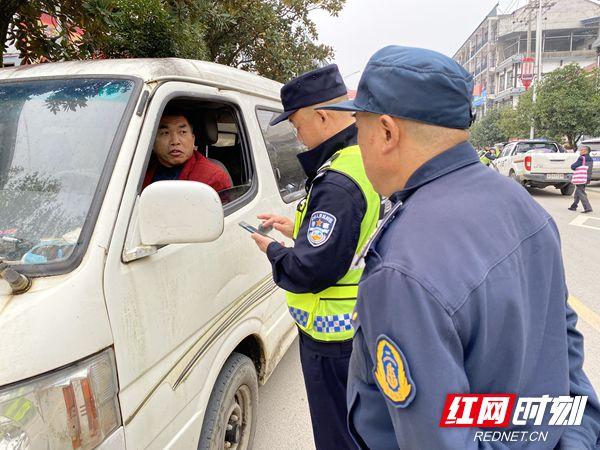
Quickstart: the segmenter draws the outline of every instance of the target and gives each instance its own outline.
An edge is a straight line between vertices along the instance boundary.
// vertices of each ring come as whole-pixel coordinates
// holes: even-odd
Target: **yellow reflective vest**
[[[381,203],[380,197],[374,190],[365,172],[359,147],[355,145],[338,151],[319,169],[317,177],[327,171],[336,171],[348,177],[355,182],[361,190],[367,205],[366,212],[361,223],[360,234],[353,262],[347,273],[334,285],[316,294],[310,293],[299,294],[287,292],[286,297],[289,311],[301,330],[316,340],[323,341],[344,341],[353,338],[352,316],[358,292],[358,284],[363,272],[359,256],[361,251],[375,230],[380,217]],[[298,205],[293,236],[295,240],[305,218],[310,196],[310,191],[308,196]]]

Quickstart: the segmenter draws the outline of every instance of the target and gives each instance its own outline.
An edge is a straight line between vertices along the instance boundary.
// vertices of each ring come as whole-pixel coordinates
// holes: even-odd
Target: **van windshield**
[[[109,152],[134,87],[133,80],[97,79],[76,78],[0,83],[0,259],[13,264],[48,264],[67,259],[80,241],[80,234],[89,212]]]

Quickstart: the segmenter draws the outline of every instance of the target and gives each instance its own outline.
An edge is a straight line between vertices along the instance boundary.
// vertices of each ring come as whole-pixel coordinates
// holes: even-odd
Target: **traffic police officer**
[[[295,222],[283,217],[264,214],[259,216],[266,228],[272,226],[294,240],[294,248],[288,248],[258,234],[252,234],[260,249],[266,252],[273,268],[273,277],[278,286],[286,290],[288,307],[300,331],[300,353],[315,441],[317,449],[326,450],[356,448],[347,430],[346,387],[349,360],[352,349],[353,332],[351,317],[355,305],[362,268],[352,265],[374,231],[380,216],[380,199],[366,176],[357,142],[357,132],[352,115],[315,110],[315,106],[347,99],[347,91],[336,65],[332,65],[309,72],[289,82],[281,89],[281,97],[285,112],[271,122],[271,126],[288,119],[296,127],[299,137],[310,150],[297,156],[307,176],[307,197],[298,206]]]
[[[577,317],[569,305],[558,230],[552,218],[517,184],[478,163],[477,154],[468,142],[473,84],[471,75],[452,59],[430,50],[391,46],[376,52],[368,63],[360,81],[356,99],[328,108],[356,112],[360,146],[366,171],[377,192],[390,198],[394,205],[370,243],[355,313],[356,333],[348,380],[349,428],[360,449],[424,449],[521,448],[533,444],[526,442],[478,442],[474,428],[443,428],[439,426],[448,393],[514,393],[520,397],[589,396],[581,426],[548,426],[549,406],[541,426],[534,426],[532,419],[517,430],[548,432],[547,441],[534,444],[538,448],[584,449],[595,448],[600,428],[600,412],[597,396],[583,371],[583,337],[575,328]],[[516,429],[510,424],[505,431]]]
[[[491,147],[493,148],[483,148],[485,149],[480,152],[480,160],[484,165],[488,166],[492,165],[493,161],[497,159],[499,155],[499,150],[495,147]]]

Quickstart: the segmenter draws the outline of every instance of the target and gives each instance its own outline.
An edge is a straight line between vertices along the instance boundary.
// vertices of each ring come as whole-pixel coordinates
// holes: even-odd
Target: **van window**
[[[280,114],[280,112],[266,109],[257,109],[257,117],[260,125],[264,140],[280,193],[284,202],[290,203],[297,199],[305,194],[305,188],[306,176],[296,156],[297,154],[306,150],[297,137],[294,127],[287,121],[282,122],[274,126],[269,125],[270,121]]]
[[[143,187],[155,181],[171,179],[181,179],[204,182],[212,187],[219,193],[223,205],[235,204],[240,206],[250,200],[251,194],[247,195],[253,186],[254,172],[250,150],[244,135],[243,129],[237,109],[232,105],[216,102],[177,98],[169,102],[165,107],[158,121],[150,162],[146,172]],[[181,156],[177,151],[173,154],[180,159],[169,161],[170,153],[164,154],[171,146],[182,146],[185,156]],[[182,143],[173,144],[169,140],[173,134],[178,131],[177,127],[183,128]],[[181,124],[189,124],[189,135],[185,135],[187,127]],[[176,124],[172,121],[174,117],[179,119]],[[161,135],[168,139],[161,142]],[[230,212],[231,208],[226,208],[226,212]]]

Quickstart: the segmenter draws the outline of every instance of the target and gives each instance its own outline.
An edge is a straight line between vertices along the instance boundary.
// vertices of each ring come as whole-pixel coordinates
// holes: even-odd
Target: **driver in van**
[[[174,108],[167,108],[161,118],[154,144],[152,157],[143,184],[143,189],[153,182],[168,180],[184,180],[201,182],[210,186],[218,192],[232,187],[231,179],[227,173],[218,165],[212,162],[199,152],[195,142],[196,137],[191,122],[184,111]]]

